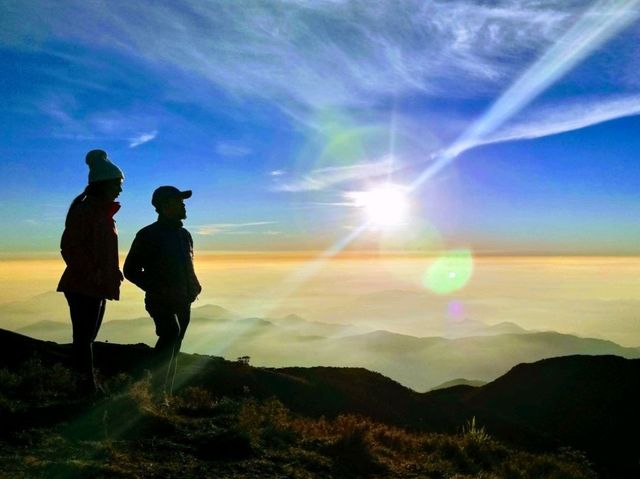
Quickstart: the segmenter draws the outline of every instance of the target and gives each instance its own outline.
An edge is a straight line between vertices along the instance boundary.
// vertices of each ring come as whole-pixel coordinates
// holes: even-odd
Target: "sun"
[[[354,206],[363,208],[368,220],[372,225],[383,228],[390,228],[399,226],[405,223],[407,219],[410,204],[405,189],[397,185],[390,184],[386,184],[379,187],[363,192],[355,192],[350,195],[354,200]]]

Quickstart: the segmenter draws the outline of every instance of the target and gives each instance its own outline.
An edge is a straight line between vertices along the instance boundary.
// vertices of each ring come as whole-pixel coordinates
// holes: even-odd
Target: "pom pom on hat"
[[[89,168],[89,182],[91,183],[101,181],[117,179],[124,179],[124,173],[113,163],[109,159],[106,152],[102,150],[96,149],[88,152],[85,160]]]

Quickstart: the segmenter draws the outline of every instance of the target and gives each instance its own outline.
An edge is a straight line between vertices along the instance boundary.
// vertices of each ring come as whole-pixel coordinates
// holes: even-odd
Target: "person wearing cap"
[[[145,291],[145,308],[153,319],[158,338],[155,346],[156,368],[153,381],[155,392],[166,396],[172,393],[177,363],[177,356],[190,320],[190,305],[197,297],[201,290],[193,265],[193,241],[191,235],[183,226],[182,220],[186,219],[186,212],[184,200],[192,196],[192,191],[182,191],[172,186],[161,186],[154,191],[151,202],[158,214],[158,220],[140,230],[134,240],[123,267],[124,275],[127,279]]]
[[[72,347],[74,366],[80,376],[79,389],[84,393],[96,392],[98,388],[93,367],[93,343],[97,335],[105,313],[106,300],[118,300],[120,283],[124,279],[119,267],[117,231],[114,216],[120,208],[120,204],[114,201],[121,193],[124,174],[108,157],[104,150],[92,150],[87,153],[85,160],[89,168],[88,184],[82,193],[75,198],[69,207],[61,240],[60,249],[66,266],[56,290],[64,293],[69,306],[72,325],[73,343]]]

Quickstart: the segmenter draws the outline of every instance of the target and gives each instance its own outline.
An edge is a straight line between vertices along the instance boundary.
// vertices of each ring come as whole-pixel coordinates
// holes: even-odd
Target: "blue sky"
[[[0,7],[0,85],[4,107],[0,109],[0,171],[5,183],[0,192],[0,211],[5,221],[0,244],[1,251],[56,251],[67,205],[86,183],[85,152],[103,147],[126,174],[118,221],[123,249],[127,249],[135,231],[156,218],[149,199],[154,188],[165,183],[194,190],[187,222],[199,249],[217,250],[326,249],[362,224],[362,210],[352,202],[353,195],[389,181],[410,186],[411,211],[406,228],[392,232],[366,231],[350,246],[368,248],[381,244],[410,249],[469,247],[476,252],[586,254],[640,254],[639,152],[640,142],[640,1],[446,1],[345,1],[335,0],[126,2],[122,1],[6,1]]]

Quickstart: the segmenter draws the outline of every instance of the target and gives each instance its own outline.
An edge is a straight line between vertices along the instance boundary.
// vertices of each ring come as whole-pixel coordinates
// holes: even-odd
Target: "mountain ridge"
[[[288,323],[287,316],[280,318],[244,318],[237,314],[215,305],[204,305],[193,310],[192,320],[183,344],[183,351],[232,358],[249,355],[253,363],[268,367],[305,366],[358,366],[377,371],[418,391],[426,391],[455,378],[470,378],[487,382],[505,373],[515,364],[571,354],[613,354],[625,357],[640,357],[640,348],[626,348],[607,340],[581,337],[554,332],[526,332],[446,338],[441,336],[419,337],[382,330],[361,332],[351,326],[312,322],[296,316]],[[156,341],[153,323],[149,317],[127,320],[114,320],[103,323],[98,340],[119,343],[141,342],[152,344]],[[71,329],[68,323],[41,322],[20,329],[16,332],[59,342],[71,342]]]
[[[481,387],[458,386],[420,394],[380,374],[361,368],[314,367],[258,368],[221,358],[180,353],[179,389],[198,386],[225,396],[251,396],[263,400],[275,397],[294,412],[308,416],[334,418],[342,414],[360,414],[388,424],[424,431],[454,433],[473,416],[494,437],[537,450],[543,451],[569,446],[586,451],[592,460],[615,477],[628,477],[639,472],[634,445],[625,439],[624,430],[640,428],[640,419],[636,413],[635,391],[640,390],[640,359],[627,359],[611,355],[599,356],[575,355],[516,365],[504,375]],[[14,368],[37,354],[44,363],[70,364],[70,346],[42,341],[0,329],[0,368]],[[143,364],[153,352],[148,346],[95,343],[96,362],[103,375],[109,378],[124,373],[142,375],[132,365]],[[10,413],[5,422],[10,425],[13,417]],[[602,436],[608,438],[605,445],[601,440]]]

